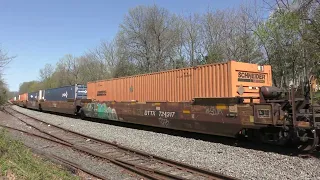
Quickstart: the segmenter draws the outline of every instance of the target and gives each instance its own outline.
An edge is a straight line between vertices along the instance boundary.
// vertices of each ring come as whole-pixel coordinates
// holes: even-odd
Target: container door
[[[76,97],[74,98],[79,99],[86,99],[87,97],[87,86],[85,85],[77,85],[75,89],[76,89]]]

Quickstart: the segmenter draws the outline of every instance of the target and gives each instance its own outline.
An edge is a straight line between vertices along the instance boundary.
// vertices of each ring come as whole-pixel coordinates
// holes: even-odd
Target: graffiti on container
[[[145,110],[144,115],[147,116],[156,116],[156,111]]]
[[[168,127],[169,123],[170,123],[169,120],[165,118],[159,117],[158,119],[160,124],[163,126]]]
[[[54,106],[52,107],[57,107],[57,104],[55,103],[51,104]]]
[[[216,107],[210,106],[212,107],[207,107],[206,109],[206,113],[211,115],[214,116],[219,115],[223,115],[223,114],[222,110],[216,108]]]
[[[100,118],[112,120],[118,120],[118,116],[116,110],[113,108],[109,107],[104,103],[89,103],[86,105],[86,109],[90,111],[94,111],[98,113],[97,114],[98,118]]]

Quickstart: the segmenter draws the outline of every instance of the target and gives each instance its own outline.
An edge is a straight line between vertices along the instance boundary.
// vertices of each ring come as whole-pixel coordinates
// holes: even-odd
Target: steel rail
[[[182,163],[157,156],[146,153],[122,146],[118,145],[118,144],[106,141],[96,138],[90,137],[86,135],[79,133],[54,125],[50,124],[53,127],[60,129],[66,132],[75,134],[84,138],[96,141],[100,143],[106,144],[117,148],[123,150],[123,152],[129,153],[142,156],[152,161],[155,161],[162,164],[172,168],[182,170],[180,171],[190,173],[202,177],[205,179],[224,179],[233,180],[237,178],[235,178],[218,173],[213,172],[206,170],[202,168],[195,167]],[[153,179],[167,179],[165,178],[174,179],[188,179],[182,176],[178,176],[171,173],[140,165],[134,164],[136,163],[131,163],[120,158],[113,158],[105,154],[100,153],[91,149],[73,144],[73,147],[90,154],[94,154],[95,156],[100,158],[107,159],[112,162],[122,167],[130,170],[138,174],[144,174],[143,176],[147,175],[148,178]],[[45,124],[49,124],[49,123],[25,114],[18,111],[9,107],[14,111],[27,117],[35,121],[39,121]],[[20,118],[15,116],[17,118],[22,121],[25,121]],[[54,135],[53,137],[60,139],[59,137]],[[51,135],[53,133],[45,133]]]
[[[78,146],[68,142],[66,142],[63,139],[49,133],[43,131],[29,123],[26,122],[22,119],[9,112],[5,109],[4,111],[11,115],[12,116],[32,127],[40,132],[53,137],[56,139],[61,140],[59,141],[32,133],[22,130],[7,126],[0,125],[1,126],[5,128],[22,132],[27,134],[30,135],[41,138],[64,145],[79,151],[101,159],[103,159],[113,163],[125,169],[129,169],[132,172],[143,177],[148,177],[146,178],[157,180],[162,178],[160,178],[154,175],[148,175],[151,173],[146,173],[146,171],[142,169],[141,170],[139,169],[133,168],[128,165],[124,163],[113,160],[113,159],[102,154],[91,150],[84,147]],[[24,115],[24,114],[17,111],[15,112],[17,112]],[[79,170],[80,169],[82,168],[78,166]]]

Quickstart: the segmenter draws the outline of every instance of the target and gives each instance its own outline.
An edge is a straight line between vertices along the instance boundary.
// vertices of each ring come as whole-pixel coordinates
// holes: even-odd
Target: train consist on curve
[[[284,145],[289,143],[295,145],[303,151],[312,151],[318,146],[319,140],[320,117],[316,107],[313,103],[313,96],[315,80],[311,77],[304,88],[304,93],[299,95],[294,88],[284,91],[272,86],[272,80],[271,67],[233,61],[229,61],[225,63],[211,64],[187,68],[133,76],[120,78],[89,82],[85,85],[74,85],[22,94],[12,100],[14,104],[31,109],[77,115],[83,118],[88,117],[167,128],[172,129],[238,138],[243,137],[264,142]]]

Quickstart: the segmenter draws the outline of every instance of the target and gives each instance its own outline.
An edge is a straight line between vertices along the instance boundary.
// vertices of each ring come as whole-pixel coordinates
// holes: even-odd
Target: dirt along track
[[[155,156],[120,146],[114,143],[104,141],[83,135],[72,131],[48,124],[43,121],[39,120],[16,111],[7,106],[4,110],[5,111],[43,134],[49,137],[55,141],[69,147],[86,154],[90,155],[103,161],[110,162],[118,166],[123,168],[127,171],[147,179],[236,179],[221,174],[212,172],[176,162],[174,161]],[[99,177],[101,175],[95,175]]]

